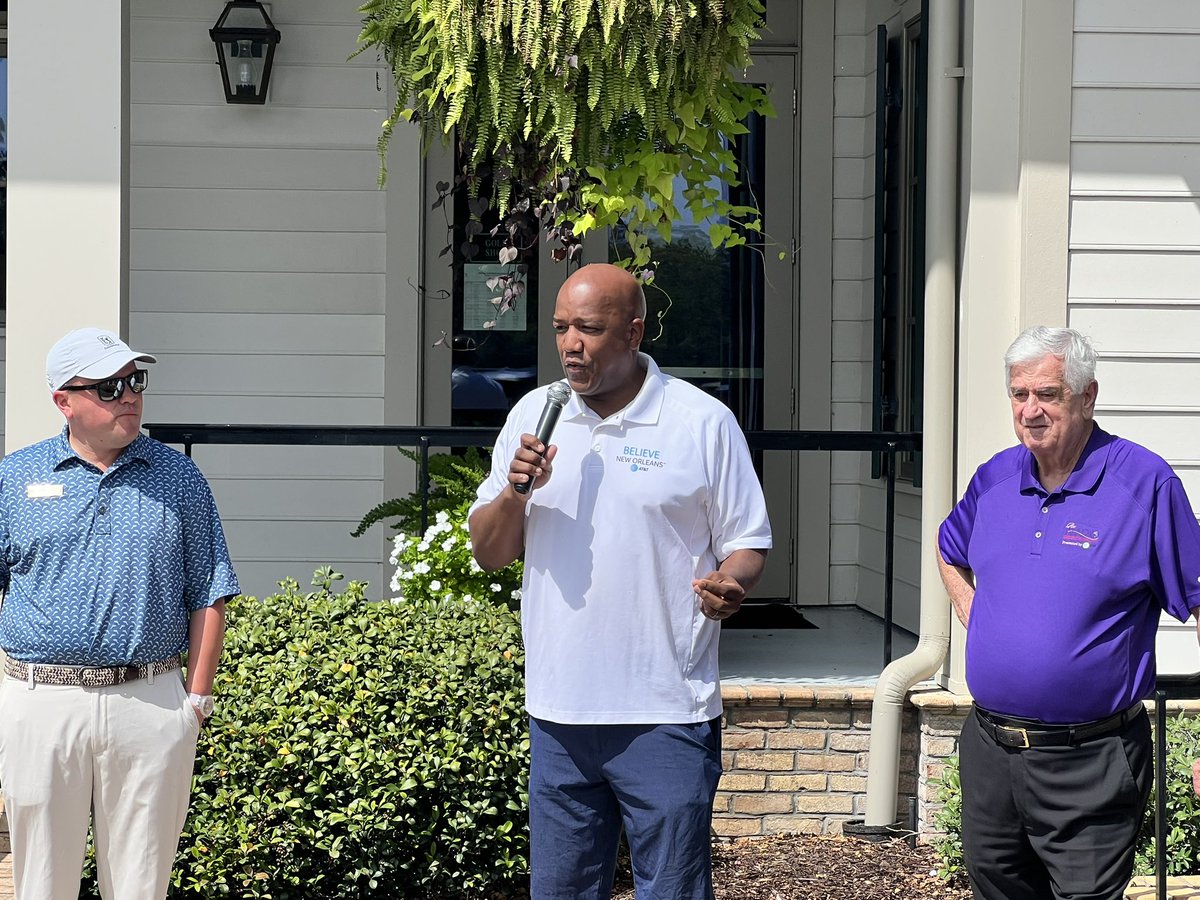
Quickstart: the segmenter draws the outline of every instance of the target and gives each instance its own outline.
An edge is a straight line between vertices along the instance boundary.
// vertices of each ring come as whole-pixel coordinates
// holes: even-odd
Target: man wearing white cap
[[[137,364],[157,362],[155,357],[133,350],[112,332],[87,327],[69,333],[56,343],[47,357],[47,378],[53,401],[67,421],[61,433],[0,459],[0,645],[7,654],[0,692],[0,778],[10,825],[17,900],[57,900],[78,895],[88,823],[92,814],[100,892],[108,900],[160,900],[164,897],[187,809],[198,729],[213,708],[212,687],[223,638],[225,600],[239,593],[211,490],[189,458],[140,433],[142,400],[149,373]],[[187,672],[182,679],[180,653],[187,652]]]

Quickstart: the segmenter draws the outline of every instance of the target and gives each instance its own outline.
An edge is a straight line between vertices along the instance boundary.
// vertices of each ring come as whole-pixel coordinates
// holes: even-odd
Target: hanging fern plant
[[[760,230],[761,220],[756,208],[728,203],[722,185],[737,185],[737,164],[730,146],[750,113],[773,114],[762,89],[737,81],[736,75],[750,65],[749,49],[764,21],[762,0],[371,0],[360,8],[365,17],[357,52],[380,51],[394,73],[397,101],[378,141],[382,158],[396,124],[410,120],[421,126],[425,139],[457,137],[462,167],[452,182],[439,183],[439,206],[454,189],[469,193],[473,220],[489,205],[499,213],[506,240],[500,261],[513,262],[543,234],[556,244],[555,259],[575,258],[581,237],[590,230],[623,224],[631,255],[625,262],[649,277],[652,233],[670,241],[673,223],[680,218],[675,179],[683,176],[682,204],[697,221],[716,217],[726,221],[709,229],[715,248],[746,244],[746,232]]]

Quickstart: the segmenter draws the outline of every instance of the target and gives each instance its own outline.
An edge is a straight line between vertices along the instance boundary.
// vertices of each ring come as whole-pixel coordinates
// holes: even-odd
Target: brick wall
[[[724,717],[723,740],[724,772],[714,804],[714,830],[720,837],[733,838],[787,833],[838,834],[845,820],[863,818],[868,766],[873,687],[848,688],[723,684]],[[971,698],[935,688],[922,688],[909,693],[903,711],[897,806],[899,821],[908,815],[908,798],[917,797],[917,838],[927,843],[941,834],[933,820],[942,805],[938,800],[936,783],[950,758],[957,756],[961,726],[971,706]],[[1200,700],[1169,701],[1167,715],[1200,715]]]
[[[728,838],[786,833],[838,834],[844,821],[864,815],[873,687],[846,688],[727,684],[721,686],[725,708],[723,735],[723,774],[714,805],[714,832]],[[904,710],[898,809],[907,810],[907,798],[918,794],[917,774],[921,767],[916,708],[909,703]]]
[[[919,763],[917,828],[919,840],[927,842],[943,833],[934,825],[934,817],[944,804],[938,801],[936,784],[945,768],[948,759],[958,755],[958,741],[964,719],[971,707],[970,697],[937,690],[910,694],[909,700],[917,711],[919,727]]]

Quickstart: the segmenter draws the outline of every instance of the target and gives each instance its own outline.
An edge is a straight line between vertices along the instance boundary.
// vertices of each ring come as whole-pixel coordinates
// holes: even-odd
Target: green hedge
[[[320,591],[305,594],[294,581],[281,582],[281,593],[261,600],[241,599],[231,605],[224,655],[215,690],[219,705],[199,743],[191,808],[175,870],[172,896],[262,898],[455,898],[519,896],[527,871],[527,790],[528,734],[523,705],[523,658],[517,614],[501,604],[426,599],[367,603],[360,583],[335,593],[327,571]]]
[[[1168,822],[1166,847],[1168,875],[1190,875],[1200,873],[1200,800],[1193,791],[1191,771],[1192,761],[1200,756],[1200,719],[1181,714],[1167,719],[1167,786],[1166,807]],[[961,796],[957,757],[946,766],[941,778],[933,783],[937,791],[937,799],[945,804],[935,816],[935,823],[947,836],[934,842],[941,858],[939,874],[948,878],[964,872],[961,833]],[[1154,793],[1153,788],[1141,827],[1136,853],[1135,875],[1151,875],[1155,874]]]
[[[1167,719],[1166,800],[1167,831],[1166,854],[1168,875],[1200,874],[1200,800],[1193,791],[1191,769],[1193,760],[1200,756],[1200,720],[1180,714]],[[1153,875],[1155,871],[1154,806],[1155,793],[1153,786],[1139,837],[1135,873],[1141,875]]]

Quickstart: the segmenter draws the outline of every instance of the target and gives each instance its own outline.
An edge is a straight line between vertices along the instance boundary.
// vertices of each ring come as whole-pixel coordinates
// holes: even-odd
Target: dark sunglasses
[[[148,384],[148,371],[138,369],[126,376],[112,378],[92,384],[64,386],[60,390],[73,392],[84,391],[96,391],[99,399],[105,402],[111,402],[121,397],[127,384],[133,393],[139,394],[145,390]]]

